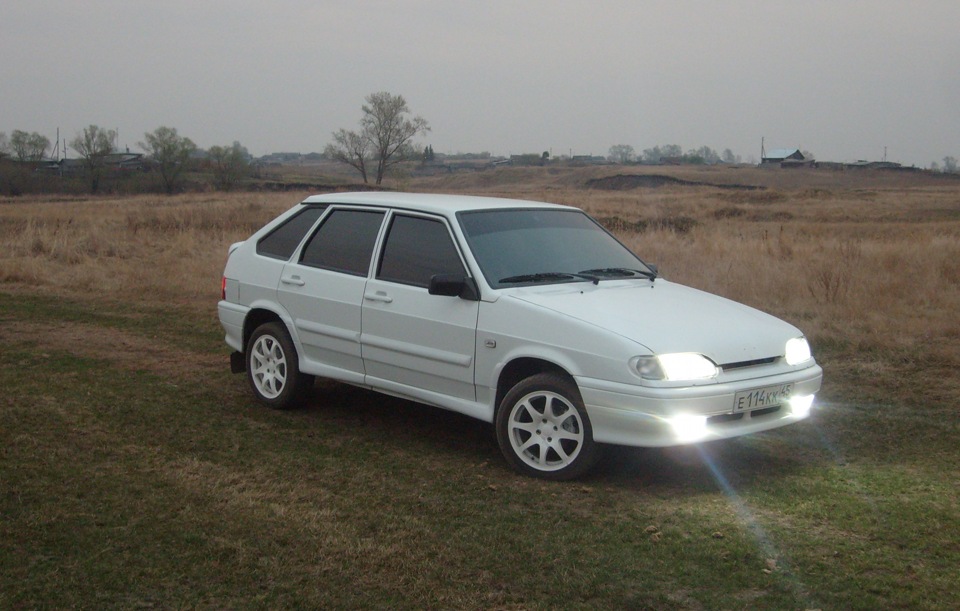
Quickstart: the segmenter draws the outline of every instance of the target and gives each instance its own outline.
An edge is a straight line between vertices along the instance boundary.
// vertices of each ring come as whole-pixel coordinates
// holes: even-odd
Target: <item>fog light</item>
[[[695,442],[701,440],[707,436],[707,420],[706,416],[692,415],[680,415],[669,418],[668,420],[678,441],[686,443]]]
[[[799,418],[803,418],[808,417],[814,400],[814,395],[810,395],[794,396],[789,401],[791,409],[793,415]]]

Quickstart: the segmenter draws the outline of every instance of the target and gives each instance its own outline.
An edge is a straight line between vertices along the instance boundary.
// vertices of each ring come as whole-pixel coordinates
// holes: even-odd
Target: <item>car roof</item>
[[[333,193],[311,196],[301,202],[303,204],[345,204],[378,206],[407,209],[440,214],[446,214],[469,211],[504,209],[545,208],[576,210],[576,208],[557,204],[525,200],[503,198],[460,195],[413,193],[379,191],[377,192],[357,192]]]

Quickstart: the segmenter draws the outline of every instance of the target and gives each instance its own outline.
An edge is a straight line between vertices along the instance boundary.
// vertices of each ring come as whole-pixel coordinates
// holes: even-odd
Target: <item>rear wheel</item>
[[[246,355],[246,367],[249,383],[258,400],[274,409],[289,409],[300,404],[312,388],[314,377],[300,372],[298,356],[294,345],[284,325],[280,322],[271,322],[259,326],[252,334],[247,344]]]
[[[498,442],[504,456],[514,469],[523,474],[545,479],[564,480],[576,478],[592,468],[599,457],[598,445],[593,441],[592,428],[578,390],[571,380],[561,375],[550,373],[541,373],[522,380],[507,393],[499,407],[496,419],[496,427]]]

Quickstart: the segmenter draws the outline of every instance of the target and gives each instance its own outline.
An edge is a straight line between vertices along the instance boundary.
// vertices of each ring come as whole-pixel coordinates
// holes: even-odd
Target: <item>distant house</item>
[[[856,163],[846,164],[847,167],[861,169],[877,169],[890,170],[901,169],[902,165],[894,162],[858,160]]]
[[[605,165],[609,163],[609,161],[606,157],[591,155],[573,155],[570,160],[575,165]]]
[[[761,163],[765,164],[770,163],[782,163],[786,161],[805,161],[805,158],[799,149],[793,148],[795,149],[775,149],[764,153]]]
[[[545,164],[546,160],[544,156],[536,154],[519,154],[519,155],[510,155],[510,165],[517,166],[540,166]]]
[[[144,153],[132,153],[128,152],[115,152],[105,155],[102,160],[103,167],[107,169],[121,172],[128,171],[136,171],[145,169]],[[64,158],[57,160],[47,160],[38,167],[39,171],[64,175],[72,175],[84,172],[87,168],[85,160],[81,158],[68,159]]]
[[[114,152],[104,157],[104,166],[111,167],[121,170],[141,170],[144,166],[144,154],[140,153],[132,153],[128,150],[125,152]]]

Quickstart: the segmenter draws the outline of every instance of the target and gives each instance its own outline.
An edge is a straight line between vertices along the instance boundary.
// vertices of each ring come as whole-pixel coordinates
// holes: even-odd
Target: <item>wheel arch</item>
[[[255,330],[262,325],[271,322],[279,322],[284,323],[287,327],[289,333],[289,327],[278,313],[270,309],[264,308],[253,308],[247,314],[244,320],[243,331],[243,345],[245,350],[252,335]]]
[[[533,357],[518,357],[509,362],[501,371],[497,381],[497,388],[494,406],[494,419],[506,394],[518,383],[522,380],[541,373],[552,373],[562,376],[567,379],[576,387],[576,382],[573,376],[563,367],[549,360]]]

